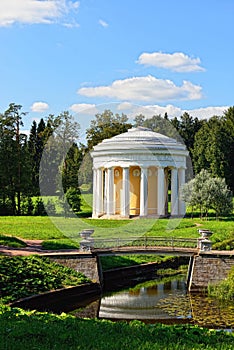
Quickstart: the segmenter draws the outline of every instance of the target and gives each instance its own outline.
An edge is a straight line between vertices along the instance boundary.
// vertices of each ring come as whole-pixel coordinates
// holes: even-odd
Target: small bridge
[[[91,247],[87,246],[81,244],[81,250],[86,251],[90,249],[91,252],[98,255],[115,255],[138,254],[149,254],[168,255],[187,256],[191,256],[199,252],[197,245],[197,239],[181,238],[169,237],[145,236],[139,237],[133,236],[125,238],[116,237],[118,238],[104,239],[96,238],[92,240]]]

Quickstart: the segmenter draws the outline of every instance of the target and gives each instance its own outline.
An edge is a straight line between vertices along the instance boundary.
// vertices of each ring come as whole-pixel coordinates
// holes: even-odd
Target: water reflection
[[[116,293],[114,295],[102,297],[99,313],[99,318],[118,319],[134,319],[143,320],[168,319],[172,317],[165,310],[159,306],[160,300],[169,297],[172,293],[179,298],[184,296],[186,289],[185,282],[175,280],[169,283],[161,283],[148,287],[135,288],[128,291],[124,291]],[[189,318],[191,313],[190,311],[185,317]]]
[[[71,313],[79,317],[96,317],[100,319],[123,320],[130,320],[135,319],[152,323],[161,322],[174,324],[177,323],[190,323],[211,328],[234,328],[234,303],[224,304],[219,303],[216,299],[198,295],[191,295],[187,293],[186,284],[184,280],[173,280],[169,282],[160,282],[152,281],[128,290],[113,293],[105,296],[81,310],[76,310]]]

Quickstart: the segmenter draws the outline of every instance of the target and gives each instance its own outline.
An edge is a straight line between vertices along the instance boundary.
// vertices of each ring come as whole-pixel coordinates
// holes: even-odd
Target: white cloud
[[[149,75],[144,77],[136,77],[119,80],[114,81],[111,85],[107,86],[89,87],[83,87],[78,90],[78,94],[89,97],[103,97],[114,98],[119,100],[140,101],[148,102],[151,101],[184,100],[190,100],[199,99],[202,97],[201,86],[195,85],[188,81],[183,81],[182,86],[176,86],[172,81],[168,80],[158,79],[153,76]]]
[[[46,111],[49,107],[50,106],[46,103],[44,102],[34,102],[32,106],[29,108],[34,112],[42,112]]]
[[[158,52],[155,52],[151,53],[142,53],[139,57],[137,63],[162,68],[169,69],[173,71],[180,72],[187,72],[204,71],[205,69],[204,68],[200,66],[200,58],[192,58],[188,56],[181,52],[176,52],[172,54]]]
[[[214,116],[214,115],[218,116],[222,116],[226,110],[230,107],[226,106],[219,106],[221,107],[212,106],[196,109],[183,109],[179,107],[169,104],[165,106],[153,105],[140,106],[132,104],[131,106],[128,104],[126,109],[124,102],[118,105],[117,109],[121,111],[126,113],[129,117],[133,119],[136,115],[143,114],[146,118],[150,118],[154,115],[160,115],[163,117],[166,112],[169,118],[180,117],[186,112],[193,117],[197,117],[199,119],[208,119]]]
[[[61,21],[64,17],[67,21],[67,18],[72,12],[77,10],[79,6],[79,1],[74,2],[66,0],[0,0],[0,26],[9,26],[15,23],[34,24],[42,23],[47,24],[54,23],[60,19]]]
[[[82,103],[78,104],[73,104],[69,109],[76,113],[81,113],[85,115],[92,115],[98,113],[98,109],[97,109],[95,104],[91,104]]]
[[[117,110],[129,110],[133,108],[135,106],[131,103],[127,102],[124,102],[122,103],[117,106]]]
[[[230,106],[219,106],[221,107],[209,106],[211,107],[198,108],[200,109],[187,110],[188,113],[194,117],[196,117],[200,119],[208,119],[213,116],[222,116],[224,113]],[[185,110],[184,112],[186,112]]]
[[[127,114],[130,119],[134,119],[136,115],[143,114],[146,118],[150,118],[155,115],[160,115],[163,117],[166,112],[169,118],[180,117],[186,112],[193,117],[197,117],[199,119],[209,119],[215,115],[220,116],[224,115],[224,112],[231,106],[211,106],[195,109],[183,109],[175,105],[169,104],[162,106],[156,104],[152,105],[138,105],[133,103],[127,102],[123,102],[121,103],[115,103],[95,105],[96,104],[78,104],[72,106],[78,106],[73,110],[78,113],[81,112],[82,114],[91,115],[98,113],[102,113],[105,109],[109,109],[115,112],[119,112]]]
[[[101,19],[100,19],[98,23],[103,27],[108,27],[109,25],[107,22]]]

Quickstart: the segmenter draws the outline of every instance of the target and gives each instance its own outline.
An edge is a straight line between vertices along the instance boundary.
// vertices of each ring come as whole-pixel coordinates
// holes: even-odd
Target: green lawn
[[[0,216],[0,234],[10,235],[21,238],[28,239],[40,239],[44,240],[49,239],[59,239],[64,237],[63,233],[57,228],[55,226],[51,221],[49,217],[31,216],[23,216],[19,217],[15,216]]]
[[[140,237],[146,234],[149,236],[159,236],[181,238],[195,238],[199,237],[198,230],[200,228],[209,229],[214,232],[212,239],[214,243],[219,241],[228,240],[227,246],[233,247],[229,241],[234,239],[234,222],[233,218],[217,221],[214,217],[207,220],[202,220],[198,218],[172,219],[142,219],[120,220],[91,219],[92,194],[82,194],[81,199],[81,211],[78,216],[73,215],[73,217],[65,218],[61,216],[43,217],[38,216],[6,217],[0,216],[0,235],[7,235],[25,239],[39,239],[50,242],[44,244],[46,248],[53,247],[65,247],[67,243],[70,247],[79,243],[80,237],[80,232],[84,229],[94,229],[94,237],[105,238],[123,237],[136,236]],[[57,203],[58,197],[48,197],[52,202]]]
[[[5,307],[0,312],[0,349],[12,349],[23,350],[27,349],[48,350],[83,350],[85,349],[94,350],[186,350],[191,349],[198,350],[212,350],[216,349],[229,350],[233,349],[234,345],[234,334],[223,331],[216,331],[193,326],[182,325],[178,326],[169,326],[160,324],[152,325],[146,325],[140,321],[124,322],[113,322],[104,320],[78,319],[70,315],[63,314],[59,316],[47,313],[39,313],[34,311],[28,312],[18,309],[12,309]]]
[[[187,218],[182,220],[176,219],[144,219],[122,220],[109,220],[99,219],[99,220],[84,218],[42,217],[26,217],[28,216],[16,217],[9,216],[5,217],[0,217],[0,235],[7,235],[25,239],[39,239],[47,241],[49,240],[51,244],[55,243],[59,248],[59,243],[64,244],[78,243],[80,239],[80,232],[84,229],[94,228],[94,237],[103,238],[126,237],[140,237],[146,234],[149,236],[156,236],[182,238],[195,238],[199,237],[198,229],[209,229],[214,233],[211,238],[214,243],[220,241],[234,239],[234,220],[229,220],[217,221],[213,219],[208,220],[192,219]],[[44,248],[50,248],[48,246]]]

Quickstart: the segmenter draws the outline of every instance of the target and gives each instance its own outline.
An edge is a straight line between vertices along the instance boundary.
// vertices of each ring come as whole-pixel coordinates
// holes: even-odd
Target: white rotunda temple
[[[98,218],[104,216],[108,218],[118,216],[126,218],[135,216],[146,217],[184,216],[185,212],[185,204],[179,197],[179,189],[185,182],[186,157],[188,156],[188,152],[183,144],[173,139],[143,127],[131,128],[126,132],[105,140],[95,146],[91,154],[93,161],[93,209],[92,218]],[[170,177],[170,188],[169,185],[169,175]]]

